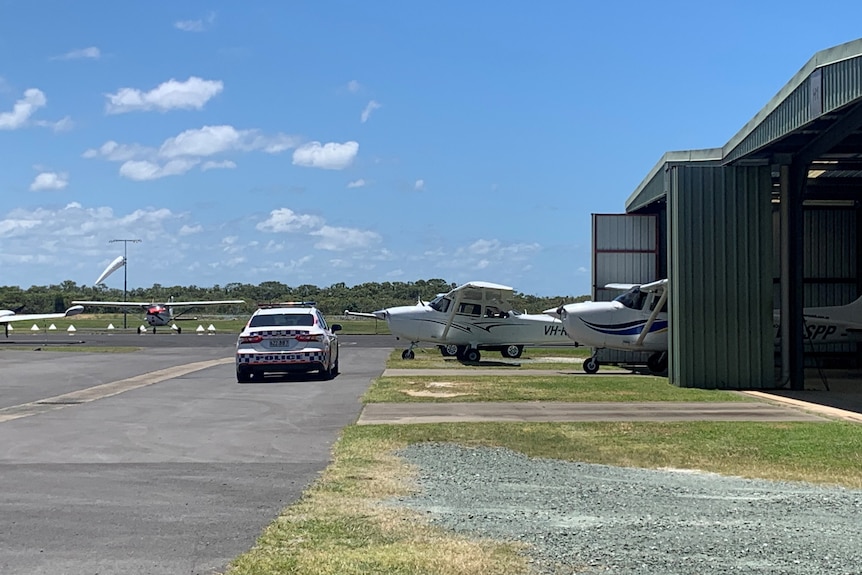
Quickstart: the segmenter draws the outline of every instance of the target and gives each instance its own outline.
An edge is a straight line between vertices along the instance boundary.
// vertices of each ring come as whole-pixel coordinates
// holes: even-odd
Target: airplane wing
[[[637,287],[643,292],[656,292],[666,288],[667,282],[667,278],[643,284],[617,283],[609,283],[604,286],[605,289],[614,290],[627,291],[636,287]]]
[[[46,319],[55,319],[74,316],[81,313],[84,309],[82,305],[74,305],[62,313],[32,314],[11,314],[0,316],[0,324],[21,321],[34,321]]]
[[[377,319],[381,319],[373,313],[361,312],[353,312],[349,310],[345,310],[344,315],[350,316],[365,317]]]
[[[185,307],[231,304],[244,304],[245,300],[219,300],[197,301],[179,301],[157,302],[129,302],[107,301],[76,301],[71,302],[74,304],[78,304],[94,306],[132,307],[143,308],[147,308],[156,305],[160,305]]]
[[[667,278],[640,285],[640,290],[646,292],[656,292],[667,289],[667,283],[668,281]]]
[[[627,291],[635,287],[639,287],[640,284],[613,283],[609,283],[604,286],[605,289],[624,291]]]
[[[76,300],[71,303],[90,306],[102,306],[125,307],[146,308],[152,306],[154,302],[129,302],[107,301],[92,301]]]
[[[215,305],[236,304],[242,304],[247,303],[243,300],[209,300],[207,301],[172,301],[164,302],[164,305],[173,306],[177,307],[178,306],[182,307],[184,306],[191,307]],[[146,305],[152,305],[151,303]]]

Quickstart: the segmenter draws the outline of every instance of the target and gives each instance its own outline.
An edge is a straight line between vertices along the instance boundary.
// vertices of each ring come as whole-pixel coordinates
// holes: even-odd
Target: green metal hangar
[[[655,221],[655,234],[641,233],[647,243],[629,242],[624,248],[655,261],[648,272],[624,266],[628,274],[641,275],[639,282],[668,277],[670,289],[669,377],[672,384],[684,387],[735,389],[804,388],[806,367],[858,366],[857,344],[817,344],[807,337],[803,307],[844,305],[862,293],[862,39],[817,52],[773,99],[722,148],[666,153],[626,202],[626,216]],[[603,267],[601,235],[594,215],[594,288],[604,284],[601,276],[621,271],[619,256]],[[773,325],[773,309],[781,310],[780,328]]]

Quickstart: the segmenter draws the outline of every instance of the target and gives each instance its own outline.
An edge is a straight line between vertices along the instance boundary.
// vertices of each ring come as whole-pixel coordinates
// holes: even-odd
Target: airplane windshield
[[[429,303],[431,308],[437,311],[445,313],[448,309],[450,304],[451,303],[449,299],[443,296],[439,296]]]
[[[647,294],[641,291],[637,286],[631,290],[627,291],[613,300],[620,303],[624,306],[631,309],[639,310],[643,308],[644,302]]]

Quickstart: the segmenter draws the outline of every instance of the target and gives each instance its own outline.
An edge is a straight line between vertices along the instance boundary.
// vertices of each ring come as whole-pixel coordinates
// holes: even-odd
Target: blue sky
[[[665,151],[723,146],[817,51],[861,37],[862,3],[748,2],[701,5],[689,2],[354,2],[19,2],[0,0],[0,285],[47,285],[69,280],[89,285],[123,249],[111,239],[142,239],[128,246],[128,286],[282,282],[288,285],[408,281],[437,278],[453,282],[480,280],[508,284],[522,292],[544,296],[588,294],[590,290],[590,214],[624,212],[624,202]],[[122,289],[122,273],[115,273],[105,284]]]

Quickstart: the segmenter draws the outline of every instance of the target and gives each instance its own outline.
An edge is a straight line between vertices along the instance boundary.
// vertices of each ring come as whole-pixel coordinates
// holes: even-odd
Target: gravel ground
[[[419,468],[418,493],[391,503],[428,513],[432,523],[460,533],[530,544],[528,554],[537,573],[558,575],[567,573],[708,575],[736,573],[757,574],[862,574],[862,491],[800,483],[763,481],[676,470],[647,470],[529,458],[503,448],[469,448],[448,444],[416,444],[398,454]]]

